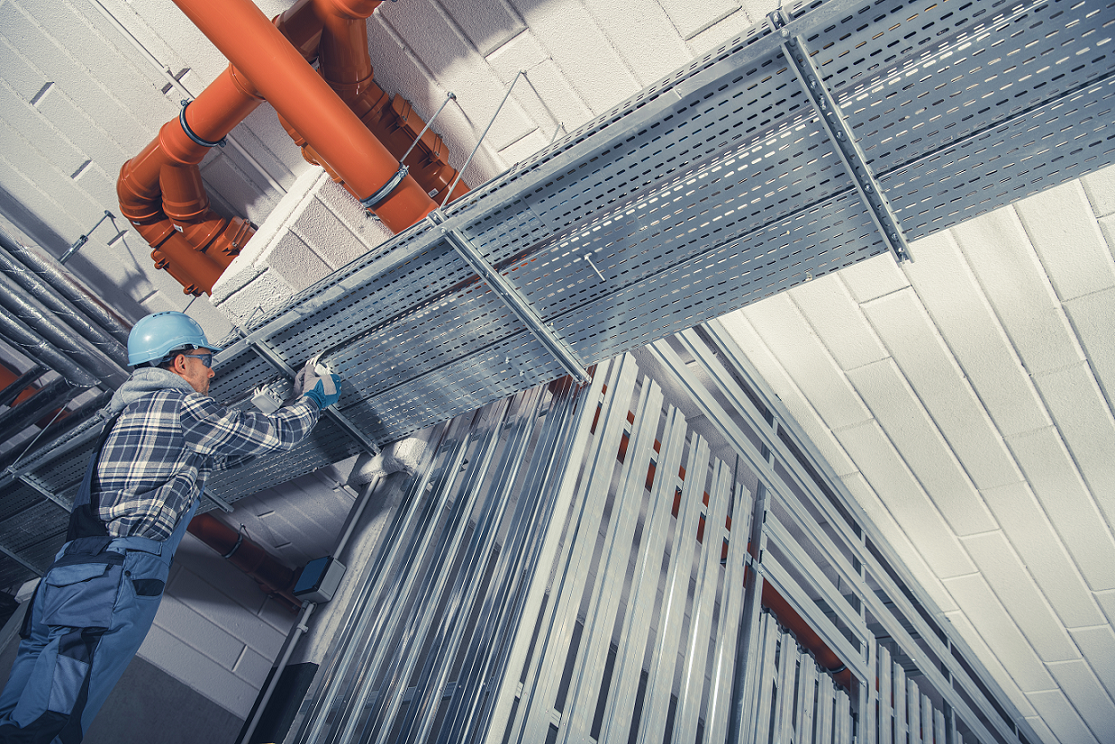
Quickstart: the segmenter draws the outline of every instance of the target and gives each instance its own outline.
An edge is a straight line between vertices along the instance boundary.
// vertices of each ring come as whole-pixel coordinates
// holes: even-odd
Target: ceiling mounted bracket
[[[367,452],[373,455],[378,454],[380,449],[376,444],[366,437],[362,431],[347,417],[333,406],[324,409],[323,414],[332,417],[345,433],[360,445]],[[255,353],[293,381],[298,372],[290,367],[274,349],[262,339],[246,337],[246,339]]]
[[[778,10],[767,15],[768,21],[782,38],[781,47],[783,56],[793,70],[817,113],[846,170],[850,176],[862,201],[867,207],[884,243],[898,262],[912,260],[905,237],[900,224],[869,166],[866,159],[837,103],[826,87],[820,73],[813,63],[803,37],[791,33],[784,11]]]
[[[440,231],[458,254],[496,295],[505,306],[509,308],[562,367],[581,384],[587,383],[590,379],[583,363],[572,349],[537,313],[531,304],[523,298],[514,285],[485,260],[481,252],[461,229],[446,224],[448,217],[439,210],[434,210],[425,218]]]

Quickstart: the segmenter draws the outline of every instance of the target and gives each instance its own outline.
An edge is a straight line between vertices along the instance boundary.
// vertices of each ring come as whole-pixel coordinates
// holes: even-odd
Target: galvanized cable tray
[[[943,4],[916,12],[903,3],[798,3],[778,22],[769,19],[572,133],[450,207],[441,227],[461,232],[545,325],[588,365],[887,250],[868,204],[784,53],[789,44],[805,50],[857,142],[867,168],[909,239],[923,236],[1112,162],[1115,152],[1111,112],[1113,73],[1111,3],[1030,2]],[[467,264],[439,230],[423,222],[301,294],[282,310],[257,323],[221,362],[217,394],[236,398],[275,373],[252,354],[250,340],[264,340],[293,368],[317,349],[347,382],[341,406],[373,441],[383,442],[565,372]]]
[[[297,369],[315,351],[346,381],[337,427],[321,427],[304,447],[314,455],[287,454],[211,480],[210,488],[227,502],[303,474],[324,461],[343,459],[366,443],[381,444],[567,372],[554,347],[587,366],[895,247],[894,237],[880,232],[880,216],[894,215],[898,246],[1115,162],[1113,25],[1115,4],[1102,0],[1028,0],[934,4],[922,9],[897,0],[797,2],[568,135],[450,206],[440,224],[420,223],[296,296],[281,309],[252,322],[217,361],[213,393],[219,400],[243,402],[254,388],[283,375],[276,365]],[[458,252],[462,240],[475,250],[512,295],[497,295]],[[28,476],[59,485],[47,461]],[[823,96],[802,84],[815,69]],[[848,131],[856,142],[833,142]]]

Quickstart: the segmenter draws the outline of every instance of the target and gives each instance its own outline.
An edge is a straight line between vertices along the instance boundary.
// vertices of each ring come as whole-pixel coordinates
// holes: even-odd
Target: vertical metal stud
[[[696,582],[683,677],[676,718],[674,741],[695,741],[703,691],[717,591],[725,525],[732,496],[732,467],[717,458],[713,463],[714,475],[704,527],[703,540],[700,544],[700,561]]]
[[[615,385],[609,385],[605,406],[601,413],[597,444],[586,472],[577,509],[559,563],[558,575],[551,593],[551,609],[547,614],[538,648],[524,687],[525,725],[513,734],[513,741],[545,741],[551,724],[551,715],[577,621],[579,609],[604,512],[605,503],[626,422],[626,417],[638,370],[633,358],[626,356],[621,359]]]
[[[732,710],[733,665],[738,654],[737,645],[740,641],[741,616],[745,592],[744,579],[746,568],[746,548],[749,525],[742,517],[750,517],[750,502],[746,489],[738,482],[735,487],[735,503],[733,509],[733,529],[729,537],[721,615],[718,629],[709,706],[706,741],[721,742],[727,740]]]
[[[757,557],[751,564],[750,580],[746,588],[740,642],[738,646],[732,708],[732,717],[729,728],[729,741],[734,742],[746,741],[754,725],[753,721],[754,703],[758,688],[761,640],[760,630],[761,608],[761,598],[764,581],[762,574],[761,558],[766,539],[765,530],[766,513],[770,506],[770,492],[761,481],[758,485],[751,519],[750,544],[753,555]]]
[[[894,744],[906,744],[908,731],[907,718],[907,705],[906,701],[907,693],[906,679],[904,669],[897,663],[893,663],[892,674],[894,697]]]
[[[605,535],[602,552],[596,573],[598,577],[585,617],[582,640],[574,668],[570,693],[558,741],[581,741],[589,736],[604,674],[614,627],[632,550],[634,536],[642,506],[645,483],[652,456],[663,400],[662,390],[652,380],[644,380],[620,477]]]
[[[686,437],[685,418],[678,409],[670,407],[667,413],[662,446],[656,470],[644,533],[643,546],[632,580],[632,593],[619,642],[614,676],[614,689],[607,700],[600,741],[626,740],[632,721],[646,644],[650,631],[650,621],[657,595],[662,562],[665,552],[670,524],[673,520],[672,509]]]
[[[894,700],[892,677],[893,667],[888,649],[882,646],[877,646],[878,666],[879,712],[879,719],[877,733],[878,744],[893,744],[894,720],[893,716]]]
[[[701,510],[705,476],[709,467],[710,451],[708,443],[695,434],[691,443],[673,541],[671,548],[657,636],[644,704],[644,713],[640,721],[638,739],[641,744],[662,741],[665,732],[681,636],[693,558],[693,551]]]

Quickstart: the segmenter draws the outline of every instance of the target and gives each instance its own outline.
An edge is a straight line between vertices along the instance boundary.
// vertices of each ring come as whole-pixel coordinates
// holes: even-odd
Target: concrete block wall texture
[[[1115,318],[1115,251],[1109,226],[1115,203],[1110,194],[1115,168],[1108,168],[911,245],[915,262],[901,265],[881,256],[743,309],[724,321],[770,384],[969,646],[995,655],[988,669],[1038,733],[1051,741],[1110,742],[1115,705],[1113,599],[1115,514],[1111,501],[1115,462],[1115,401],[1111,397],[1110,325]],[[859,406],[867,410],[865,421],[837,414]]]
[[[254,581],[192,535],[187,535],[176,557],[165,595],[152,629],[139,652],[139,656],[242,719],[246,718],[296,619],[296,614],[267,596]],[[354,493],[342,484],[346,471],[328,468],[304,477],[282,492],[265,491],[237,502],[234,513],[213,515],[235,528],[242,525],[247,535],[286,565],[296,569],[312,559],[331,554],[354,499]]]
[[[190,534],[181,545],[163,601],[151,630],[140,649],[139,656],[241,718],[246,717],[296,616],[266,597],[256,583]]]

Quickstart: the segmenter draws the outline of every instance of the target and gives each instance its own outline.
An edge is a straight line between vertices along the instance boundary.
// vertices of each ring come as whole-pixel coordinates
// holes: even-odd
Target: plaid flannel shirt
[[[169,537],[183,513],[200,493],[210,472],[236,467],[260,455],[289,450],[309,434],[321,414],[316,403],[305,397],[269,416],[255,411],[229,411],[212,398],[177,389],[164,389],[146,395],[126,406],[103,447],[98,465],[96,489],[99,499],[99,514],[111,537],[138,536],[159,540]]]

